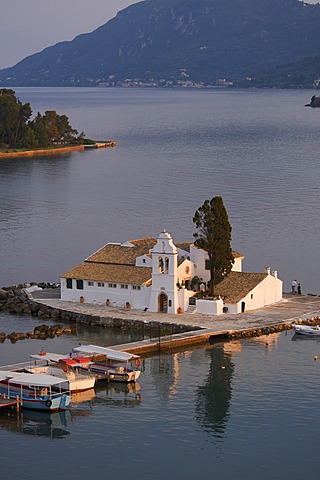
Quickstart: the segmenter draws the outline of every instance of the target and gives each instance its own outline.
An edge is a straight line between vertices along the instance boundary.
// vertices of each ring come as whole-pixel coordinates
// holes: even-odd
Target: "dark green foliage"
[[[208,253],[210,264],[210,294],[214,296],[214,286],[222,280],[224,276],[228,275],[231,271],[234,259],[231,247],[231,233],[232,229],[228,219],[228,215],[224,205],[223,200],[219,195],[210,200],[206,200],[201,207],[196,210],[193,220],[198,231],[194,234],[195,240],[195,245]]]
[[[29,121],[32,111],[29,103],[23,104],[17,99],[13,90],[2,89],[0,92],[0,148],[16,148],[27,149],[44,148],[61,145],[79,144],[82,139],[83,133],[79,137],[77,130],[72,128],[66,115],[58,115],[56,111],[46,111],[43,117],[39,112],[33,121]]]
[[[275,87],[278,88],[294,89],[305,88],[319,88],[320,68],[320,56],[311,56],[307,55],[303,60],[284,65],[280,65],[273,69],[239,81],[235,82],[234,86],[248,88],[246,87],[269,88]]]
[[[79,144],[78,130],[72,128],[66,115],[58,115],[55,110],[45,111],[43,117],[39,112],[32,122],[28,122],[35,135],[38,142],[39,147],[44,147],[60,145],[64,145]]]
[[[83,138],[82,144],[83,143],[85,145],[95,145],[96,143],[97,142],[93,140],[88,138]]]
[[[0,148],[11,148],[16,146],[20,143],[25,131],[26,124],[32,113],[32,111],[29,103],[23,104],[17,99],[13,90],[0,89]]]

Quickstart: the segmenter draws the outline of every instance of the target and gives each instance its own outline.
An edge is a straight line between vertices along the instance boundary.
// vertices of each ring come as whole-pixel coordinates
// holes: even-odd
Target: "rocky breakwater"
[[[22,284],[0,288],[0,311],[5,311],[15,315],[26,315],[38,317],[44,320],[52,319],[57,320],[60,318],[60,313],[34,301],[29,293],[30,289],[52,288],[53,289],[58,288],[58,284],[43,283],[38,284]],[[53,325],[46,325],[44,324],[36,326],[33,331],[23,332],[14,332],[7,334],[0,332],[0,342],[2,342],[7,338],[14,342],[28,338],[35,339],[42,339],[51,338],[65,333],[72,334],[76,334],[76,324],[66,326],[60,323]]]
[[[320,316],[314,316],[309,319],[300,319],[293,322],[289,321],[281,324],[256,328],[252,328],[239,330],[231,330],[227,335],[227,339],[237,339],[255,337],[277,333],[288,330],[292,330],[292,324],[300,324],[313,326],[320,325]]]

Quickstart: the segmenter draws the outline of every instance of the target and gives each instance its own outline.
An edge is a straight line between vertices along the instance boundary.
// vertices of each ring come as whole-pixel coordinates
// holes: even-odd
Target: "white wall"
[[[94,282],[94,286],[88,286],[88,282],[84,281],[84,290],[76,289],[76,280],[73,280],[73,288],[71,289],[66,288],[66,279],[61,277],[61,300],[80,302],[80,297],[84,297],[84,303],[92,303],[105,305],[108,298],[111,306],[114,304],[119,307],[125,307],[127,301],[129,302],[132,308],[142,310],[149,305],[151,291],[151,287],[141,286],[141,290],[134,290],[130,284],[128,284],[128,289],[122,289],[118,283],[116,288],[108,288],[108,283],[105,283],[105,287],[97,287],[97,282]]]
[[[198,298],[196,305],[196,312],[198,313],[212,315],[221,315],[223,312],[223,302],[221,299],[217,300],[199,299]]]
[[[242,301],[246,302],[245,303],[245,311],[258,309],[268,305],[276,303],[282,300],[282,291],[283,283],[280,279],[275,278],[271,275],[268,275],[265,280],[252,290]],[[241,304],[240,306],[240,313],[241,311]]]
[[[278,302],[282,300],[282,294],[283,282],[277,278],[275,278],[271,275],[269,275],[246,296],[240,301],[236,304],[230,304],[226,303],[223,305],[229,309],[227,313],[236,314],[242,312],[242,302],[245,302],[245,312],[247,311],[259,309],[265,306],[273,304]]]
[[[234,259],[234,263],[231,271],[242,272],[242,265],[243,257],[238,257]]]
[[[157,239],[157,243],[152,250],[152,281],[151,294],[149,306],[149,310],[153,312],[158,312],[159,306],[158,300],[160,295],[163,293],[167,296],[168,302],[167,313],[177,313],[178,303],[178,292],[176,284],[178,279],[177,274],[178,252],[169,233],[164,230]],[[160,267],[160,259],[162,262],[162,270]]]
[[[195,292],[186,289],[186,288],[182,288],[178,290],[178,303],[179,307],[181,307],[184,313],[188,308],[189,304],[189,298],[193,297],[195,294]]]
[[[136,258],[136,260],[135,265],[141,267],[151,267],[152,269],[152,258],[146,255],[142,255],[142,256]]]
[[[190,259],[194,264],[194,275],[198,276],[203,282],[208,282],[210,279],[210,270],[206,270],[205,267],[205,261],[207,257],[208,259],[206,252],[192,245],[190,247]]]
[[[192,245],[190,247],[190,259],[194,264],[194,275],[198,276],[202,281],[206,283],[210,280],[210,271],[205,268],[206,259],[208,259],[207,253],[203,250],[196,247]],[[232,267],[232,271],[242,272],[242,263],[243,257],[237,257]]]
[[[177,276],[180,283],[181,285],[183,280],[189,279],[191,280],[194,276],[194,267],[193,263],[189,260],[185,259],[183,263],[178,266],[177,271]]]

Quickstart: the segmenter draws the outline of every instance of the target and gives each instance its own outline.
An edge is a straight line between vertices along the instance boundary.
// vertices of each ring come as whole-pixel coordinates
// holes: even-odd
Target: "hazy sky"
[[[92,31],[105,23],[119,11],[131,4],[138,3],[139,0],[0,0],[0,69],[14,65],[25,57],[42,50],[46,47],[65,40],[71,40],[79,34]]]
[[[76,35],[92,31],[116,15],[116,13],[131,4],[138,3],[139,0],[0,0],[0,69],[14,65],[25,57],[42,50],[46,47],[65,40],[72,40]],[[316,3],[320,0],[308,0],[309,3]]]

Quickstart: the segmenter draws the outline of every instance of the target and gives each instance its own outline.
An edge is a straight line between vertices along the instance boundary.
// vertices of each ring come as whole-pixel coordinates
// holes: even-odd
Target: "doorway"
[[[160,294],[158,297],[158,312],[165,313],[167,313],[168,307],[168,298],[166,294],[164,293],[160,293]]]

